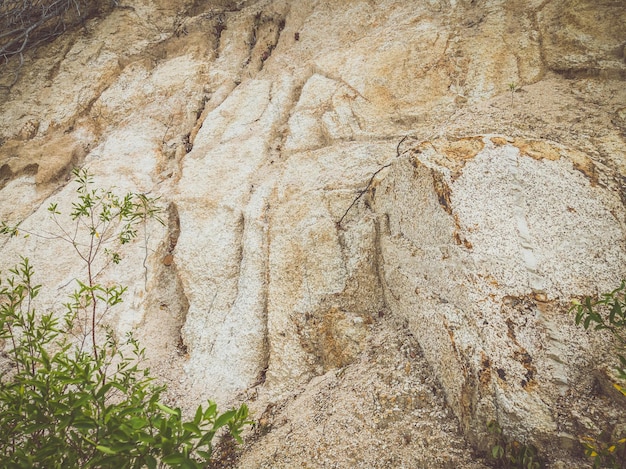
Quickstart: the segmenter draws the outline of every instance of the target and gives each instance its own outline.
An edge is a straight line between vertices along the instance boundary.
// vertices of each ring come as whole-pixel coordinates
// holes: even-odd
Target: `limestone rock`
[[[534,437],[549,442],[562,424],[563,415],[557,412],[559,402],[571,397],[572,384],[585,379],[580,366],[587,360],[590,343],[583,339],[568,313],[568,300],[592,288],[592,284],[607,292],[624,271],[624,208],[617,193],[598,186],[568,158],[566,149],[546,141],[528,141],[489,135],[454,141],[442,140],[421,143],[408,151],[407,158],[394,164],[376,189],[374,211],[379,214],[385,298],[391,310],[407,320],[446,391],[450,403],[472,439],[484,432],[484,422],[495,419],[521,441]]]
[[[255,434],[240,467],[287,467],[314,459],[323,467],[422,465],[432,448],[450,452],[450,459],[438,458],[432,467],[481,467],[471,448],[487,448],[486,421],[495,418],[511,437],[537,444],[550,463],[580,468],[578,436],[598,433],[606,422],[626,424],[605,372],[613,365],[606,336],[582,333],[567,311],[571,298],[611,290],[624,275],[626,133],[624,72],[625,12],[621,1],[546,1],[395,0],[338,2],[130,0],[24,56],[17,83],[0,89],[0,219],[22,223],[23,232],[55,233],[45,207],[54,200],[67,213],[74,190],[69,173],[74,164],[89,168],[98,186],[162,197],[164,225],[152,223],[123,251],[124,263],[103,273],[102,281],[129,285],[125,303],[114,308],[107,320],[120,336],[133,329],[147,347],[151,368],[170,388],[167,399],[188,411],[207,398],[217,398],[222,406],[248,399],[268,434]],[[27,254],[51,289],[41,296],[42,308],[59,308],[84,268],[62,242],[34,236],[1,241],[1,271]],[[314,443],[327,422],[343,428]],[[376,439],[375,451],[364,450],[368,438]],[[0,88],[14,79],[8,73],[0,78]]]

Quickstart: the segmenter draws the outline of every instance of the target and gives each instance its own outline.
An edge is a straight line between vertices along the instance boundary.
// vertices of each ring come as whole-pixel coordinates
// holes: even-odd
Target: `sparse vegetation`
[[[511,440],[504,434],[502,429],[496,421],[491,421],[487,423],[487,429],[494,439],[493,445],[491,447],[491,458],[494,462],[496,467],[500,469],[540,469],[544,467],[543,463],[538,454],[537,448],[532,445],[526,445],[515,440]]]
[[[511,82],[508,86],[510,94],[511,94],[511,106],[513,105],[514,95],[518,88],[517,84],[515,82]]]
[[[614,357],[618,363],[616,367],[616,381],[612,384],[622,395],[626,397],[626,281],[622,281],[619,287],[612,291],[601,295],[600,299],[593,299],[587,296],[581,301],[575,301],[572,310],[576,313],[575,318],[576,324],[587,330],[591,329],[597,331],[606,330],[616,339],[616,348]],[[616,469],[626,468],[626,435],[606,431],[595,437],[586,436],[582,438],[585,454],[593,460],[594,468],[606,467]]]
[[[112,192],[91,188],[91,177],[86,170],[76,170],[77,196],[67,222],[55,203],[48,209],[59,230],[58,234],[34,234],[46,238],[53,237],[66,241],[87,267],[87,278],[80,281],[63,312],[49,311],[42,313],[36,311],[37,298],[42,286],[36,284],[34,269],[26,257],[0,283],[0,463],[0,467],[60,468],[118,467],[122,468],[165,467],[203,468],[211,461],[213,439],[221,429],[226,429],[236,441],[241,442],[241,430],[249,424],[246,404],[220,414],[214,401],[198,407],[192,420],[184,421],[181,410],[161,403],[164,387],[155,385],[149,371],[141,368],[144,351],[130,333],[123,342],[105,324],[106,314],[110,308],[121,303],[125,288],[120,285],[106,286],[98,283],[98,275],[110,262],[119,263],[122,257],[113,248],[119,244],[126,244],[136,237],[136,225],[159,215],[156,201],[140,194],[127,194],[120,198]],[[8,235],[30,234],[4,222],[0,231]]]

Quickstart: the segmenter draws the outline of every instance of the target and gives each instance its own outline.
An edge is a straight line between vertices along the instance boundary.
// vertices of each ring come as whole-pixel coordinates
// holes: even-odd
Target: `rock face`
[[[124,263],[103,273],[102,281],[129,285],[126,301],[107,318],[120,334],[134,328],[147,347],[152,368],[169,384],[172,403],[188,408],[210,396],[224,404],[249,399],[262,421],[241,460],[241,467],[289,467],[306,462],[322,467],[388,466],[482,467],[469,446],[487,450],[486,421],[496,420],[510,437],[535,444],[555,467],[583,465],[578,437],[623,425],[623,404],[610,387],[611,346],[601,334],[584,334],[567,314],[571,298],[611,290],[625,274],[626,80],[626,12],[621,1],[409,1],[292,2],[276,0],[191,2],[131,0],[26,56],[15,85],[0,90],[0,217],[37,233],[54,230],[45,210],[50,200],[68,208],[74,190],[69,172],[75,164],[88,167],[98,185],[161,196],[166,225],[152,224],[124,253]],[[27,254],[51,288],[41,303],[58,306],[83,267],[60,242],[30,237],[2,241],[2,271]],[[325,421],[344,430],[325,433]],[[15,75],[7,73],[0,81],[10,85]]]
[[[591,281],[605,290],[618,275],[624,262],[623,235],[624,208],[617,192],[608,191],[594,182],[594,168],[576,161],[577,153],[546,141],[507,139],[497,136],[481,136],[452,141],[440,140],[422,143],[408,151],[406,160],[394,164],[376,189],[374,208],[379,215],[380,253],[384,267],[385,298],[391,310],[406,319],[447,392],[449,403],[471,435],[479,435],[489,414],[507,428],[517,429],[520,438],[544,438],[547,443],[572,417],[565,419],[559,404],[578,399],[568,394],[573,384],[583,379],[581,361],[590,347],[567,313],[567,300],[592,288]]]

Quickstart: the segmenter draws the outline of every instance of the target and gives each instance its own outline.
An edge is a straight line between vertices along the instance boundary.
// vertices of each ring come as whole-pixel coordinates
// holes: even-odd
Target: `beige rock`
[[[541,33],[545,44],[544,48],[547,65],[553,70],[568,76],[598,76],[624,78],[626,73],[626,63],[624,59],[624,46],[623,39],[626,34],[626,13],[622,5],[617,2],[606,1],[600,2],[585,0],[570,0],[565,2],[547,4],[538,15]]]
[[[611,395],[606,369],[612,367],[606,336],[583,334],[567,312],[571,297],[610,290],[625,273],[623,179],[626,175],[624,56],[624,10],[619,1],[408,1],[288,2],[284,0],[191,2],[133,0],[26,56],[18,82],[0,97],[0,216],[32,232],[55,232],[45,208],[53,200],[67,213],[74,189],[67,177],[73,164],[88,166],[100,186],[161,196],[167,225],[152,224],[123,252],[125,263],[103,273],[102,281],[129,285],[126,301],[107,318],[120,336],[133,328],[146,345],[152,370],[171,387],[167,399],[189,411],[210,396],[225,406],[248,398],[266,433],[242,455],[240,467],[356,467],[421,466],[433,452],[440,455],[432,467],[481,467],[464,442],[486,448],[485,422],[495,417],[510,436],[537,444],[552,464],[582,468],[574,439],[621,418],[618,398]],[[52,289],[40,297],[45,308],[58,308],[83,269],[64,244],[31,236],[1,242],[0,266],[4,272],[22,253],[29,256]],[[600,389],[605,406],[598,407],[593,393]]]
[[[598,188],[564,156],[564,149],[545,141],[539,144],[518,139],[508,144],[500,137],[483,137],[484,148],[469,159],[461,155],[464,165],[460,170],[446,144],[420,144],[414,157],[393,164],[378,189],[373,211],[379,213],[386,298],[392,311],[406,318],[445,388],[450,403],[472,439],[484,432],[484,422],[496,417],[508,432],[521,439],[536,438],[549,442],[562,416],[554,413],[558,402],[570,389],[570,382],[581,379],[576,364],[585,360],[587,345],[582,344],[568,312],[567,300],[591,288],[590,280],[604,292],[623,275],[623,206],[617,214],[612,207],[622,206],[617,194]],[[542,160],[530,148],[541,149]]]

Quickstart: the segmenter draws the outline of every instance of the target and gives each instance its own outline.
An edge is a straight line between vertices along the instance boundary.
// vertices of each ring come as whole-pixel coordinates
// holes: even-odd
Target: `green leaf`
[[[146,455],[145,458],[145,463],[148,468],[149,469],[156,469],[157,465],[157,461],[154,457],[150,455]]]
[[[187,431],[197,435],[201,435],[202,433],[199,427],[194,423],[183,423],[183,429]]]
[[[203,458],[206,463],[207,463],[211,460],[212,454],[213,453],[209,451],[197,450],[196,452],[199,456]]]
[[[100,445],[98,445],[97,444],[96,449],[106,454],[108,454],[113,455],[118,453],[119,452],[112,449],[112,448]]]
[[[112,382],[109,382],[104,385],[100,387],[100,388],[96,393],[94,397],[97,399],[100,399],[106,396],[106,395],[109,391],[114,385],[116,383]]]
[[[199,425],[202,420],[203,415],[202,406],[199,406],[196,411],[195,416],[193,422],[195,425]]]
[[[204,413],[204,419],[207,420],[212,420],[217,414],[217,405],[216,403],[209,400],[208,403],[209,404],[205,412]]]
[[[183,454],[179,452],[176,452],[162,458],[162,462],[170,465],[181,464],[185,463],[189,459],[183,455]]]
[[[158,402],[154,403],[159,409],[168,414],[173,415],[179,416],[180,414],[180,409],[173,409],[165,405]]]
[[[236,413],[236,410],[229,410],[218,417],[215,422],[213,426],[214,430],[216,430],[222,427],[235,417]]]
[[[201,447],[206,445],[210,445],[211,442],[215,434],[215,430],[211,430],[204,433],[204,434],[197,444],[197,447]]]
[[[493,459],[501,459],[504,453],[504,449],[500,446],[498,445],[496,445],[492,447],[492,451],[491,452]]]
[[[231,435],[239,444],[243,444],[243,440],[241,436],[239,431],[232,429],[231,430]]]
[[[72,425],[74,427],[79,430],[92,430],[98,428],[99,425],[94,421],[92,420],[82,420],[82,419],[79,421],[74,421]]]

